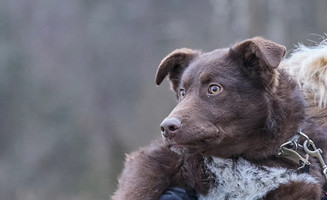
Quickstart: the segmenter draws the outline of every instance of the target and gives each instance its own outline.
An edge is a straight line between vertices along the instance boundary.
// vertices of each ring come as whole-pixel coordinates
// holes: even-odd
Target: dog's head
[[[242,154],[248,150],[250,146],[276,135],[280,126],[278,122],[281,117],[277,111],[282,109],[275,103],[280,100],[280,74],[277,69],[286,51],[283,46],[259,37],[255,37],[236,44],[230,48],[220,49],[206,53],[189,49],[177,49],[164,58],[158,68],[156,76],[156,84],[159,85],[168,74],[172,89],[176,92],[179,103],[162,123],[161,127],[163,138],[173,149],[196,150],[209,154],[214,154],[220,156],[230,156]],[[295,83],[291,86],[289,90],[295,88]]]

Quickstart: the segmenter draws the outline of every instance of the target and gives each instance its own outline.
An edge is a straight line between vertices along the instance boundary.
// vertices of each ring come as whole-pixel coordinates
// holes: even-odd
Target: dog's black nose
[[[181,121],[175,118],[167,118],[163,120],[160,126],[162,135],[167,138],[168,137],[172,137],[175,132],[181,127]]]

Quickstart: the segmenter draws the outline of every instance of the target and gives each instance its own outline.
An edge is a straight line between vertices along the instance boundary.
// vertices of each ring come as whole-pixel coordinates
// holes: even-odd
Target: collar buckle
[[[318,159],[320,163],[322,168],[322,172],[327,180],[327,167],[322,155],[323,151],[319,148],[316,147],[313,141],[309,139],[310,140],[305,140],[303,144],[304,151],[308,154]]]
[[[288,159],[298,164],[298,171],[303,171],[308,172],[309,167],[311,163],[309,161],[309,157],[311,156],[318,159],[320,163],[322,168],[322,173],[324,174],[326,181],[327,179],[327,166],[324,160],[322,155],[323,151],[319,148],[317,148],[312,140],[305,134],[300,130],[301,131],[298,131],[299,135],[305,138],[305,140],[302,146],[299,142],[299,137],[294,137],[289,141],[285,143],[280,146],[278,152],[278,156]],[[305,153],[305,157],[302,157],[298,152],[298,147],[302,148]]]
[[[303,157],[297,152],[299,144],[298,145],[297,141],[293,140],[294,141],[289,141],[281,145],[278,152],[278,156],[288,159],[298,164],[298,166],[297,170],[301,170],[308,167],[311,163],[309,161],[309,155],[307,154]]]

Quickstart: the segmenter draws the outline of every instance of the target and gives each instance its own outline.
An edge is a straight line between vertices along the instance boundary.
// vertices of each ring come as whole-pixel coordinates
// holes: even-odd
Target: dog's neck
[[[287,141],[292,137],[297,134],[298,130],[300,130],[306,116],[304,106],[304,99],[302,94],[298,87],[297,83],[289,77],[289,76],[284,70],[280,70],[279,80],[279,84],[276,90],[271,95],[273,96],[273,100],[270,104],[272,109],[270,119],[275,123],[272,130],[264,130],[257,133],[253,134],[253,138],[247,140],[250,149],[245,151],[243,157],[251,159],[261,159],[276,155],[278,150],[279,146]]]

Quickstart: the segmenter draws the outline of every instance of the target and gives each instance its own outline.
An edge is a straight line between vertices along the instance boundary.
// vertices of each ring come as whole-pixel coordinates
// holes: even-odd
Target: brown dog
[[[284,70],[277,68],[280,64],[285,53],[285,47],[259,37],[255,37],[237,44],[230,48],[220,49],[206,53],[189,49],[179,49],[172,52],[161,62],[156,75],[156,82],[158,86],[168,74],[172,87],[177,94],[179,103],[161,125],[163,140],[154,142],[149,146],[140,149],[127,157],[124,170],[119,180],[119,186],[113,197],[114,200],[123,199],[157,199],[168,187],[177,186],[190,191],[195,191],[201,199],[320,199],[326,180],[322,172],[322,166],[316,158],[310,157],[310,169],[308,174],[298,169],[298,163],[279,155],[281,145],[289,141],[298,141],[301,145],[306,139],[298,134],[300,130],[309,136],[319,149],[327,150],[327,130],[316,125],[306,117],[304,106],[304,99],[297,85]],[[299,152],[304,158],[304,152]],[[326,155],[322,156],[326,161]]]

